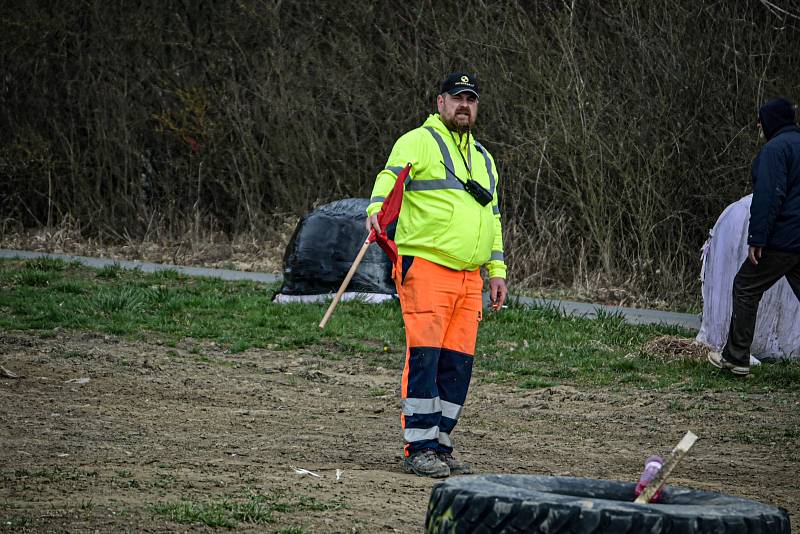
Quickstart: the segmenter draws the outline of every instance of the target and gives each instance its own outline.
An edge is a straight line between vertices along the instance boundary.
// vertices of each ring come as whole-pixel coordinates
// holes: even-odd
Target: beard
[[[442,120],[448,129],[459,134],[463,134],[469,132],[474,121],[471,114],[467,113],[468,120],[464,122],[457,120],[458,115],[454,114],[451,118]]]

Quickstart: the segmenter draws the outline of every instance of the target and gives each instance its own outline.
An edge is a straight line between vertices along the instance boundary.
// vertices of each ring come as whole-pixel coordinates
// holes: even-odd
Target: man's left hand
[[[762,251],[762,247],[749,246],[749,250],[748,257],[750,262],[754,265],[758,265],[758,261],[761,257]]]
[[[505,279],[497,277],[494,277],[489,279],[489,290],[490,294],[491,308],[493,311],[497,311],[501,309],[507,295],[507,288]]]

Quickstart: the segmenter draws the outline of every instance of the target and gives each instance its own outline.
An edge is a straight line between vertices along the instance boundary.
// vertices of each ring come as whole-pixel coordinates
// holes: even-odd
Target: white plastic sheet
[[[278,303],[316,303],[329,301],[333,299],[335,295],[334,293],[315,294],[305,295],[289,295],[278,293],[273,300]],[[398,298],[390,294],[374,293],[344,292],[339,300],[342,302],[357,300],[367,303],[379,303]]]
[[[711,230],[710,235],[703,248],[701,276],[702,282],[703,310],[701,327],[696,339],[720,351],[727,339],[732,307],[732,286],[735,275],[748,254],[747,235],[752,194],[726,207]],[[759,359],[800,358],[800,304],[784,277],[783,278],[764,294],[760,304],[751,354]]]

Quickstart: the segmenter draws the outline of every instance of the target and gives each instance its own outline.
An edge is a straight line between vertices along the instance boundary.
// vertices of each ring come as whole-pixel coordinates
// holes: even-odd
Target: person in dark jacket
[[[747,376],[750,369],[750,347],[753,341],[759,303],[764,293],[785,275],[795,295],[800,301],[800,129],[797,125],[795,106],[788,100],[781,98],[766,103],[759,111],[758,126],[767,141],[752,163],[753,192],[748,232],[749,254],[733,280],[733,308],[727,342],[721,353],[712,351],[708,355],[709,362],[716,367],[727,370],[736,375]]]

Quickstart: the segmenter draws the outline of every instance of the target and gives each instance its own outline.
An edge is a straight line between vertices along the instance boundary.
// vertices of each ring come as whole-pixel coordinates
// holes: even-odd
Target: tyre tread
[[[459,477],[437,484],[432,490],[426,517],[425,533],[501,533],[515,534],[526,532],[586,534],[599,534],[603,532],[636,533],[726,534],[759,533],[790,534],[789,516],[786,510],[735,497],[683,488],[674,488],[675,503],[669,501],[669,488],[661,505],[636,505],[626,499],[634,485],[625,482],[561,477],[539,477],[531,475],[475,475],[470,477]]]

